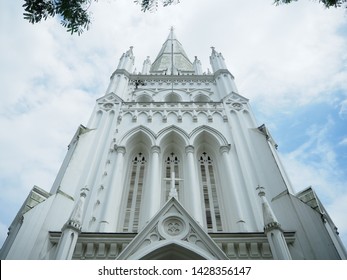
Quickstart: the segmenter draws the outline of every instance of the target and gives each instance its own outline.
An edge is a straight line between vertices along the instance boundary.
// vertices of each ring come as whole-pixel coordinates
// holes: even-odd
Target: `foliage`
[[[45,20],[49,17],[56,17],[60,18],[61,23],[71,34],[76,33],[81,34],[83,30],[88,29],[90,22],[90,15],[87,11],[93,0],[28,0],[24,0],[25,3],[23,4],[24,10],[24,18],[33,24],[42,21],[40,20]]]
[[[145,12],[145,11],[149,10],[150,11],[156,10],[158,8],[158,4],[159,0],[135,0],[134,2],[141,5],[141,10]],[[163,6],[165,7],[169,5],[178,3],[181,1],[177,0],[161,0]]]
[[[347,3],[347,0],[316,0],[319,2],[323,3],[327,8],[334,7],[340,7],[345,3]],[[281,4],[286,4],[299,0],[275,0],[275,3],[276,5]]]
[[[89,10],[90,5],[98,0],[24,0],[23,8],[24,6],[24,19],[28,20],[31,23],[37,23],[50,17],[55,17],[59,18],[62,25],[72,34],[76,33],[80,35],[84,30],[88,30],[91,20],[91,16]],[[133,0],[135,4],[140,5],[143,12],[157,10],[160,1],[164,7],[169,5],[179,3],[181,0]],[[322,3],[327,7],[341,7],[347,0],[316,0]],[[299,0],[274,0],[275,5],[286,4]]]
[[[59,18],[62,25],[72,34],[77,33],[79,36],[84,30],[88,30],[91,20],[91,16],[89,10],[90,5],[98,0],[24,0],[23,9],[24,7],[24,19],[28,20],[31,24],[37,23],[50,17],[55,17]],[[135,0],[134,3],[141,5],[141,10],[145,12],[148,11],[152,11],[157,9],[159,0]],[[179,0],[161,0],[163,7],[176,3],[179,3]]]

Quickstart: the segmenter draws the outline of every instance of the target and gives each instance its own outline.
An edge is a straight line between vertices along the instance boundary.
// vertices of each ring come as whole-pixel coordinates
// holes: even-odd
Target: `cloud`
[[[338,228],[338,230],[340,237],[344,242],[344,244],[346,244],[347,238],[347,226],[346,211],[341,211],[341,209],[346,209],[347,201],[347,192],[341,194],[332,201],[332,203],[326,206],[327,210],[332,218],[335,224]]]
[[[329,116],[324,124],[315,124],[307,128],[305,132],[307,137],[305,142],[291,151],[286,153],[281,153],[282,160],[294,188],[297,192],[309,186],[313,187],[321,201],[341,233],[341,237],[345,244],[347,243],[347,234],[346,230],[347,224],[345,217],[347,209],[347,203],[343,203],[347,200],[346,175],[344,166],[340,166],[338,159],[338,155],[334,145],[330,142],[331,140],[329,136],[335,125],[334,121]]]
[[[343,100],[340,104],[340,108],[339,113],[340,118],[344,120],[347,120],[347,99]]]
[[[130,0],[116,1],[100,1],[92,4],[93,20],[90,30],[79,37],[68,35],[55,19],[32,25],[22,19],[22,1],[13,1],[0,5],[2,10],[0,35],[3,39],[0,45],[0,99],[0,128],[2,132],[0,139],[0,186],[2,194],[0,200],[1,215],[0,223],[9,225],[27,194],[34,184],[49,190],[66,152],[66,148],[79,124],[86,124],[96,99],[104,94],[110,77],[115,68],[122,53],[133,45],[136,58],[136,68],[140,71],[144,60],[149,54],[153,62],[169,32],[170,25],[175,27],[177,36],[191,59],[196,55],[201,59],[204,69],[210,68],[209,63],[210,47],[214,46],[225,57],[227,66],[234,76],[241,94],[250,99],[258,114],[258,120],[271,119],[271,127],[276,128],[281,125],[281,119],[291,115],[297,108],[325,102],[329,104],[340,101],[339,112],[342,119],[346,118],[347,73],[347,36],[340,31],[347,28],[344,9],[324,9],[319,4],[308,1],[299,1],[291,5],[273,6],[271,1],[237,1],[225,0],[207,1],[191,0],[166,8],[161,8],[155,13],[144,13]],[[308,140],[303,140],[290,152],[283,154],[284,162],[288,169],[294,184],[297,188],[307,187],[306,183],[317,187],[340,222],[338,214],[346,210],[341,198],[346,194],[341,167],[334,144],[325,140],[330,137],[328,132],[337,120],[327,118],[324,124],[311,124],[305,132]],[[337,142],[341,148],[346,147],[346,139],[340,137]],[[347,232],[344,223],[339,231]]]

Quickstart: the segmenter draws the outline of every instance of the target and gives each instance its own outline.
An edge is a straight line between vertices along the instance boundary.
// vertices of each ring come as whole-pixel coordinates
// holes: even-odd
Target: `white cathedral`
[[[227,68],[223,56],[213,48],[210,58],[212,71],[203,72],[201,64],[197,57],[191,63],[172,28],[153,64],[147,57],[140,73],[134,72],[134,56],[132,47],[121,56],[118,66],[112,75],[105,95],[98,99],[87,126],[80,125],[72,139],[65,158],[49,193],[35,185],[9,228],[8,236],[0,252],[0,259],[69,259],[170,260],[287,259],[347,259],[346,251],[337,233],[337,229],[311,187],[296,194],[276,152],[277,146],[265,125],[257,126],[247,98],[239,94],[233,76]]]

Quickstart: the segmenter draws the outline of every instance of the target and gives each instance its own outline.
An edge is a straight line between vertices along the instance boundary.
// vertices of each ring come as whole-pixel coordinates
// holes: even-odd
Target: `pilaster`
[[[232,175],[232,171],[233,169],[230,161],[229,154],[230,146],[220,146],[220,152],[222,156],[224,170],[223,171],[225,182],[227,196],[222,198],[225,200],[227,197],[227,201],[224,202],[225,207],[231,211],[227,216],[233,219],[231,231],[237,231],[241,232],[246,230],[246,222],[243,216],[242,212],[247,211],[241,208],[241,204],[243,201],[241,198],[242,191],[236,183]]]
[[[121,200],[123,191],[123,178],[124,156],[126,152],[125,147],[121,146],[115,146],[116,154],[116,161],[111,182],[108,187],[105,204],[104,205],[101,219],[100,224],[100,232],[109,232],[116,231],[117,221],[118,223],[119,212],[121,204]]]
[[[187,163],[187,168],[188,172],[186,172],[188,178],[185,184],[186,188],[190,190],[186,192],[190,195],[186,201],[191,202],[186,204],[191,211],[192,215],[201,226],[204,225],[204,221],[202,211],[203,207],[202,202],[202,197],[201,189],[197,172],[196,164],[197,160],[195,160],[194,153],[194,146],[189,145],[185,148]]]
[[[160,161],[159,156],[161,151],[159,146],[151,146],[151,151],[150,174],[148,189],[144,198],[144,205],[146,205],[144,210],[145,214],[143,216],[144,220],[144,224],[153,217],[160,208],[161,196],[161,182]]]

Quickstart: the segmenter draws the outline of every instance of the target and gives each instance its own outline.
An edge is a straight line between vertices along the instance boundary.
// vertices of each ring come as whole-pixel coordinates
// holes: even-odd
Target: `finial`
[[[89,193],[89,190],[86,185],[84,188],[81,188],[80,192],[81,190],[80,195],[82,197],[86,197],[87,193],[88,191]]]
[[[265,188],[260,186],[259,184],[258,187],[255,189],[258,190],[258,194],[260,197],[265,196]]]
[[[174,27],[172,25],[170,28],[171,33],[172,32],[174,31]]]

